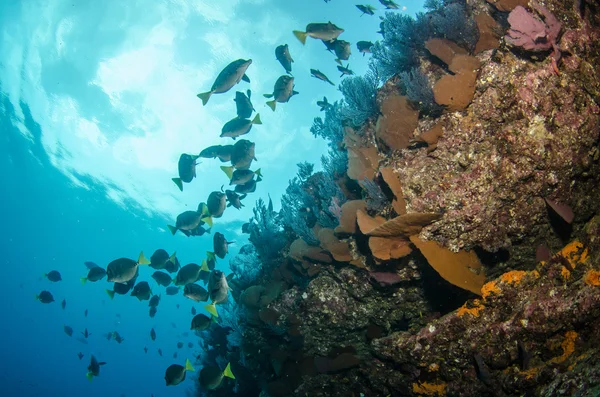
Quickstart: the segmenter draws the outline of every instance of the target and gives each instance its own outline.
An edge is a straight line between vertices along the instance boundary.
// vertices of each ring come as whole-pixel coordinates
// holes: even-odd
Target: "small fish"
[[[173,354],[173,358],[177,358],[178,356],[177,352],[174,352]]]
[[[150,306],[149,312],[149,316],[152,318],[154,318],[157,312],[157,308],[156,306],[152,306],[151,308]]]
[[[191,309],[191,313],[192,315],[196,315],[197,312],[195,307],[192,307]]]
[[[230,161],[231,157],[231,153],[233,149],[233,145],[214,145],[204,149],[200,152],[199,157],[206,158],[219,158],[221,162],[225,162]]]
[[[134,286],[133,290],[130,295],[131,296],[137,297],[139,301],[145,300],[149,300],[152,293],[149,284],[145,281],[141,281]]]
[[[228,251],[228,245],[235,242],[233,241],[228,242],[225,237],[222,233],[216,232],[213,238],[213,246],[214,252],[216,256],[222,259],[227,255]]]
[[[119,344],[121,344],[125,339],[116,331],[114,332],[113,333],[113,339]]]
[[[77,355],[80,360],[84,357],[84,354],[82,352],[78,352],[78,353]]]
[[[199,285],[194,283],[190,283],[185,285],[183,295],[188,298],[197,302],[206,302],[208,299],[208,291]]]
[[[188,342],[188,348],[191,348],[189,349],[193,348],[193,343],[192,342]]]
[[[225,191],[227,199],[228,202],[227,207],[231,206],[239,210],[240,209],[244,206],[241,200],[245,198],[247,196],[245,195],[240,196],[235,192],[231,190],[227,190]]]
[[[150,300],[148,306],[151,307],[156,307],[159,305],[160,301],[160,295],[153,295]]]
[[[177,348],[181,349],[182,347],[183,349],[183,344],[182,342],[178,342],[177,344]]]
[[[113,299],[115,294],[125,295],[126,294],[134,287],[137,276],[137,274],[136,273],[136,277],[132,278],[131,280],[124,284],[122,283],[114,283],[113,286],[113,290],[105,290],[111,299]]]
[[[324,44],[328,52],[334,52],[336,39],[332,40],[321,40]]]
[[[190,231],[196,229],[201,225],[207,222],[207,214],[196,211],[186,211],[179,214],[177,217],[175,226],[169,225],[167,226],[173,235],[179,230],[184,231]]]
[[[231,165],[236,169],[249,169],[253,160],[257,160],[255,156],[255,143],[245,139],[241,139],[233,145],[233,149],[231,155]]]
[[[251,120],[237,117],[229,121],[222,127],[222,131],[220,137],[230,137],[234,139],[242,135],[248,134],[252,128],[253,125],[261,125],[262,123],[261,119],[259,114],[257,113],[255,117]]]
[[[100,367],[106,364],[106,362],[98,362],[96,358],[92,355],[91,358],[90,364],[87,369],[88,369],[88,374],[87,372],[86,376],[91,383],[93,377],[95,376],[99,376],[100,371]]]
[[[54,302],[54,298],[51,292],[45,290],[43,291],[42,291],[34,297],[42,303],[47,304]]]
[[[109,342],[113,337],[113,333],[112,332],[108,332],[108,333],[104,335]]]
[[[162,351],[159,347],[158,352],[158,353],[162,358],[163,354]]]
[[[211,318],[203,314],[198,314],[192,319],[191,326],[191,330],[202,331],[203,331],[209,328],[211,324]]]
[[[49,272],[44,274],[44,277],[48,278],[49,281],[54,282],[58,282],[62,280],[61,274],[57,271],[55,270],[53,270]]]
[[[136,261],[128,258],[120,258],[110,262],[107,268],[107,282],[126,283],[136,276],[139,265],[147,265],[151,262],[147,260],[142,251]]]
[[[94,282],[99,281],[105,277],[107,273],[106,274],[106,270],[100,267],[96,266],[89,269],[87,276],[88,277],[81,277],[80,280],[82,284],[84,284],[88,281]]]
[[[61,306],[63,310],[66,308],[66,299],[63,299],[62,303],[61,301]]]
[[[205,261],[203,261],[202,267],[194,263],[187,264],[180,269],[176,277],[173,281],[176,286],[187,285],[185,284],[195,283],[199,279],[201,271],[209,271]]]
[[[156,333],[154,328],[152,328],[150,332],[151,339],[154,341],[156,340]]]
[[[265,103],[275,112],[277,102],[282,103],[287,103],[292,96],[299,94],[298,92],[294,90],[294,77],[286,75],[281,75],[277,80],[274,85],[274,89],[272,94],[264,94],[264,97],[268,98],[272,98],[274,99]]]
[[[248,89],[245,95],[243,92],[237,91],[234,100],[236,103],[236,112],[238,117],[244,119],[249,119],[255,110],[251,102],[251,90]]]
[[[177,258],[173,258],[176,260],[172,261],[168,261],[165,265],[164,270],[165,270],[170,273],[173,273],[178,271],[181,266],[179,261]],[[191,231],[189,231],[190,233],[195,231],[195,229]]]
[[[65,325],[63,327],[65,333],[70,337],[73,335],[73,331],[72,327]]]
[[[172,178],[172,180],[178,187],[183,192],[183,183],[190,183],[196,176],[196,170],[197,160],[199,156],[190,155],[185,153],[181,154],[178,163],[178,171],[179,177]]]
[[[218,367],[210,366],[204,366],[200,372],[199,380],[202,387],[206,388],[208,390],[214,390],[218,388],[221,384],[224,377],[227,377],[235,380],[235,377],[230,368],[230,363],[228,363],[224,371],[221,371]]]
[[[169,274],[165,273],[161,271],[157,271],[153,273],[151,277],[160,285],[164,287],[168,287],[170,284],[172,280]]]
[[[81,333],[86,339],[93,334],[89,333],[87,328],[84,328],[86,329],[82,332]]]
[[[168,261],[173,262],[176,260],[176,251],[171,255],[168,254],[166,250],[162,249],[157,249],[152,255],[150,259],[150,264],[148,265],[154,269],[164,269]]]
[[[369,5],[356,5],[357,8],[362,12],[361,16],[365,14],[372,15],[374,15],[374,11],[376,10],[373,6]]]
[[[320,111],[324,111],[325,110],[331,106],[332,106],[328,101],[326,97],[324,96],[322,101],[317,101],[317,105],[320,107]]]
[[[325,74],[318,70],[314,69],[310,69],[310,72],[312,76],[320,80],[330,83],[331,85],[335,85],[334,83],[329,80],[329,79]]]
[[[224,171],[230,180],[229,186],[247,183],[250,180],[256,175],[262,178],[261,169],[257,169],[256,171],[252,171],[247,169],[241,170],[236,170],[232,167],[221,166],[220,168]]]
[[[285,45],[280,45],[276,47],[275,54],[276,58],[288,74],[291,74],[293,60],[289,52],[289,48],[287,44],[283,44]]]
[[[252,63],[251,59],[246,60],[242,59],[235,60],[229,64],[220,72],[212,86],[210,91],[196,95],[202,100],[203,106],[207,103],[212,94],[224,93],[228,91],[242,80],[243,80],[249,83],[251,81],[245,73],[248,68]]]
[[[185,365],[186,366],[182,366],[177,364],[173,364],[168,367],[165,373],[165,380],[167,386],[174,386],[179,384],[185,380],[187,371],[195,371],[195,370],[191,363],[189,359],[187,359]]]
[[[180,290],[181,289],[175,286],[171,286],[166,288],[166,294],[170,296],[178,294]]]
[[[145,345],[144,350],[144,352],[147,353],[148,351],[148,349]]]
[[[236,193],[243,194],[247,194],[252,193],[256,191],[256,186],[258,182],[262,181],[262,178],[259,178],[255,180],[253,179],[246,183],[242,185],[236,185],[234,190]]]
[[[388,9],[399,9],[399,5],[394,2],[395,1],[389,0],[379,0],[380,3]]]
[[[211,304],[203,306],[209,313],[215,317],[218,317],[218,315],[215,304],[221,304],[227,301],[229,288],[226,278],[223,272],[214,269],[211,273],[208,284],[208,288],[209,296],[212,302]]]
[[[334,47],[334,51],[337,57],[336,62],[341,65],[341,61],[344,60],[348,60],[351,54],[351,45],[348,41],[342,40],[336,40],[335,43]]]
[[[213,218],[220,218],[223,214],[226,208],[226,196],[224,192],[214,191],[210,193],[206,203],[208,210],[209,215]]]
[[[341,73],[340,78],[344,76],[345,75],[354,75],[354,73],[353,71],[349,69],[349,64],[345,67],[341,66],[337,66],[338,72],[339,70],[342,74]]]
[[[359,41],[356,43],[358,51],[361,53],[363,53],[363,58],[366,53],[372,53],[371,47],[372,48],[374,44],[372,42],[368,41]]]
[[[87,317],[88,313],[88,309],[85,309],[84,313],[84,317]]]
[[[340,34],[344,32],[344,29],[339,28],[334,24],[330,22],[326,23],[309,23],[306,27],[305,32],[294,30],[293,33],[300,42],[304,45],[307,37],[311,37],[315,39],[319,39],[328,41],[336,39]]]

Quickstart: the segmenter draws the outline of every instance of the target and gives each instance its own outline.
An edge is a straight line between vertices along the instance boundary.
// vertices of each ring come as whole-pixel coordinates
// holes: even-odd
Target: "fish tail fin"
[[[207,259],[214,260],[216,259],[215,253],[213,252],[207,252]]]
[[[261,125],[262,123],[261,118],[260,120],[260,115],[258,112],[252,121],[252,124]]]
[[[235,379],[235,377],[232,372],[230,367],[230,363],[228,363],[223,373],[223,375],[229,378],[234,379]]]
[[[274,112],[276,108],[276,101],[274,100],[270,100],[272,101],[267,101],[266,103]]]
[[[304,45],[305,45],[306,41],[307,33],[305,32],[294,30],[293,33],[296,38]]]
[[[197,97],[201,99],[203,104],[203,107],[207,103],[212,94],[212,91],[207,92],[198,94],[197,93]]]
[[[254,172],[258,177],[262,177],[263,176],[261,172],[261,169],[260,168],[258,169]]]
[[[186,371],[190,371],[195,372],[195,368],[192,365],[192,364],[189,359],[186,359],[185,369]]]
[[[92,382],[93,376],[94,375],[90,372],[89,371],[86,375],[86,378],[91,382]]]
[[[208,226],[209,224],[209,229],[212,228],[213,224],[213,220],[212,216],[210,216],[200,219],[207,224]]]
[[[174,264],[176,264],[176,259],[177,261],[176,255],[176,251],[169,257],[169,261]]]
[[[221,170],[225,173],[230,180],[232,179],[232,175],[234,170],[234,167],[232,166],[220,166]]]
[[[85,285],[88,279],[85,277],[80,277],[81,284],[84,285]]]
[[[37,294],[35,294],[35,298],[36,300],[40,300],[40,296]]]
[[[215,317],[219,317],[214,302],[213,303],[205,305],[204,307],[211,315]]]
[[[200,269],[201,271],[210,272],[210,269],[208,268],[207,261],[205,260],[202,261],[201,269]]]
[[[200,211],[201,215],[209,215],[208,208],[206,204],[207,203],[201,203],[200,206]]]
[[[175,235],[177,231],[177,228],[175,226],[169,225],[168,226],[169,230],[171,231],[172,235]]]
[[[110,298],[110,299],[114,299],[115,292],[113,291],[115,290],[109,290],[107,289],[105,290],[107,294]]]
[[[176,184],[180,191],[183,191],[183,183],[181,179],[182,178],[175,177],[177,178],[171,178],[174,183]]]
[[[142,250],[139,255],[137,263],[139,264],[137,265],[149,265],[150,263],[150,262],[145,256]]]
[[[341,60],[342,59],[336,58],[335,61],[337,63],[341,66],[343,66]]]

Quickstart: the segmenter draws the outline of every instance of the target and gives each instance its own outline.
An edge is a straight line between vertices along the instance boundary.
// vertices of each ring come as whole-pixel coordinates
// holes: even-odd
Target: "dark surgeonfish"
[[[53,302],[54,302],[54,298],[51,292],[45,290],[43,291],[42,291],[38,294],[34,295],[36,296],[34,297],[42,303],[47,304]]]
[[[137,275],[126,283],[114,283],[113,286],[113,290],[105,290],[109,297],[113,300],[115,293],[120,295],[124,295],[126,294],[134,287],[137,276]]]
[[[55,270],[53,270],[49,272],[44,274],[44,277],[48,278],[49,281],[54,282],[58,282],[62,280],[61,274],[57,271]]]
[[[181,266],[179,261],[176,257],[174,261],[168,261],[163,269],[170,273],[173,273],[178,271]]]
[[[331,82],[327,76],[319,70],[315,69],[310,69],[311,76],[312,76],[320,80],[330,83],[332,85],[336,85],[332,82]]]
[[[154,318],[157,312],[157,308],[156,306],[152,306],[151,308],[150,306],[149,312],[149,316],[152,318]]]
[[[156,333],[153,327],[150,332],[151,339],[154,341],[156,340]]]
[[[256,186],[258,182],[262,181],[262,180],[261,176],[255,180],[253,179],[242,185],[236,185],[234,189],[236,193],[243,194],[247,194],[252,193],[256,191]]]
[[[136,297],[140,301],[145,300],[149,300],[152,293],[149,285],[147,281],[141,281],[135,285],[130,295]]]
[[[251,81],[246,74],[246,71],[252,62],[251,58],[247,60],[239,59],[232,62],[228,65],[220,72],[212,86],[210,91],[196,95],[202,100],[203,106],[207,103],[212,94],[224,93],[228,91],[242,80],[243,80],[249,83]]]
[[[66,299],[63,299],[62,303],[61,301],[61,306],[63,310],[66,308]]]
[[[221,162],[225,162],[230,161],[231,157],[231,153],[233,149],[233,145],[213,145],[215,146],[210,146],[204,149],[200,152],[199,157],[206,158],[219,158]]]
[[[100,280],[104,278],[107,274],[105,269],[97,266],[89,268],[88,272],[87,277],[81,277],[80,280],[82,284],[84,284],[88,281],[95,282]]]
[[[227,199],[227,203],[228,201],[227,207],[231,206],[237,209],[241,209],[245,205],[240,201],[246,197],[246,195],[245,194],[240,196],[235,192],[231,190],[226,190],[225,192]]]
[[[255,110],[251,102],[251,90],[248,89],[245,95],[243,92],[237,91],[234,100],[236,103],[236,113],[239,118],[245,119],[249,119]]]
[[[165,268],[166,263],[170,261],[173,262],[176,260],[176,251],[171,255],[168,254],[166,250],[162,249],[157,249],[152,255],[150,259],[150,264],[148,265],[154,269],[161,269]]]
[[[210,275],[208,284],[208,288],[209,296],[212,302],[208,305],[203,306],[209,313],[215,317],[218,317],[218,313],[216,309],[216,304],[221,304],[227,301],[229,288],[226,278],[223,272],[217,270],[213,270]]]
[[[206,203],[208,210],[209,215],[213,218],[220,218],[223,214],[226,208],[226,196],[224,192],[214,191],[210,193]]]
[[[100,367],[106,364],[106,362],[98,362],[96,358],[92,355],[91,358],[90,364],[87,369],[88,369],[88,371],[86,375],[87,379],[91,382],[93,377],[95,376],[99,376],[100,371]]]
[[[234,243],[234,241],[228,242],[225,237],[222,233],[216,232],[213,238],[213,246],[214,252],[216,256],[222,259],[227,255],[228,251],[228,245]]]
[[[211,324],[211,318],[203,314],[198,314],[192,319],[191,326],[191,330],[199,331],[203,331],[209,328]]]
[[[227,377],[235,380],[235,377],[232,372],[230,367],[230,363],[228,363],[224,371],[221,371],[218,367],[210,366],[204,366],[200,372],[199,381],[201,386],[209,390],[214,390],[218,388],[221,384],[224,378]]]
[[[172,180],[178,187],[183,192],[183,183],[190,183],[196,176],[196,168],[198,156],[186,154],[185,153],[180,156],[178,163],[178,171],[179,177],[172,178]]]
[[[277,59],[288,74],[291,74],[293,59],[290,54],[288,44],[283,44],[285,45],[280,45],[276,47],[275,54]]]
[[[220,137],[229,137],[235,139],[242,135],[248,134],[252,128],[253,125],[261,125],[260,115],[257,113],[253,120],[242,118],[237,117],[227,122],[222,128],[222,132]]]
[[[256,171],[252,171],[248,169],[240,170],[236,170],[232,167],[221,166],[221,168],[226,174],[230,180],[229,185],[233,185],[244,184],[250,180],[256,175],[262,178],[261,169],[257,169]]]
[[[66,325],[65,324],[63,328],[64,330],[64,331],[67,335],[71,337],[73,333],[73,331],[72,327]]]
[[[249,169],[253,160],[257,160],[255,156],[255,143],[245,139],[241,139],[233,145],[233,149],[231,153],[231,166],[235,169]]]
[[[170,296],[177,295],[179,292],[180,290],[181,289],[175,286],[170,286],[166,288],[166,294]]]
[[[363,53],[363,57],[366,53],[370,53],[372,52],[371,49],[372,48],[374,44],[372,42],[368,41],[359,41],[356,43],[357,47],[357,48],[360,53]]]
[[[264,94],[264,97],[268,98],[272,98],[274,99],[265,103],[275,112],[277,102],[282,103],[287,103],[292,96],[299,94],[298,92],[294,90],[294,77],[286,75],[281,75],[277,80],[274,85],[274,89],[272,94]]]
[[[165,380],[167,386],[174,386],[179,384],[185,380],[187,371],[195,371],[195,370],[191,363],[189,359],[186,359],[185,367],[177,364],[173,364],[168,367],[165,373]]]
[[[342,40],[335,40],[334,47],[334,51],[337,57],[335,61],[341,65],[341,61],[344,60],[348,60],[351,54],[351,45],[348,41]]]
[[[344,76],[345,75],[354,75],[354,73],[353,71],[349,69],[349,64],[345,67],[344,67],[340,65],[337,66],[338,72],[339,70],[342,74],[341,73],[340,78]]]
[[[320,107],[320,111],[324,111],[325,110],[331,106],[332,106],[328,101],[326,97],[324,96],[322,101],[317,101],[317,105]]]
[[[196,302],[206,302],[209,296],[208,291],[200,285],[194,283],[190,283],[185,285],[183,295],[188,298]]]
[[[168,287],[170,284],[172,280],[170,275],[161,271],[155,271],[151,277],[160,285],[164,287]]]
[[[203,262],[202,267],[194,263],[187,264],[180,269],[174,281],[174,285],[179,286],[194,283],[198,280],[202,271],[208,271],[208,267],[207,267],[205,262]]]
[[[143,253],[141,251],[137,261],[127,258],[120,258],[110,262],[107,268],[107,281],[118,283],[126,283],[137,275],[138,265],[149,265],[150,261],[145,258]]]
[[[306,27],[305,32],[294,30],[293,33],[304,46],[307,37],[311,37],[315,39],[330,41],[336,39],[340,34],[344,32],[344,29],[339,28],[334,24],[330,22],[326,23],[309,23]]]
[[[185,211],[177,216],[176,222],[176,226],[168,225],[169,229],[173,235],[179,230],[184,231],[190,231],[195,229],[199,226],[206,222],[206,218],[207,214],[196,211]]]

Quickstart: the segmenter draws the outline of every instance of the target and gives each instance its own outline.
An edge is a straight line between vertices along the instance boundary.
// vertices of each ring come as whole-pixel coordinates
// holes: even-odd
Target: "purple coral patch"
[[[523,6],[518,6],[509,14],[508,21],[511,27],[504,39],[510,44],[528,51],[544,51],[554,48],[556,51],[556,41],[560,32],[561,24],[548,9],[534,2],[533,6],[538,13],[543,16],[544,21],[534,14],[530,13]]]

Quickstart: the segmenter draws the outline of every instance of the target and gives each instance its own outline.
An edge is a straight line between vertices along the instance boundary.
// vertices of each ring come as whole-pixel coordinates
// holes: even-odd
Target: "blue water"
[[[3,35],[0,64],[0,185],[2,189],[2,287],[0,291],[0,358],[0,387],[2,396],[181,396],[196,389],[192,378],[171,389],[165,386],[164,371],[170,364],[193,360],[201,352],[196,335],[189,331],[192,302],[182,296],[169,296],[150,279],[153,269],[141,269],[139,280],[149,280],[154,293],[163,295],[155,319],[148,316],[148,302],[117,294],[112,301],[104,291],[113,285],[104,281],[82,285],[78,279],[88,273],[83,261],[92,261],[102,266],[119,257],[136,258],[142,249],[148,258],[158,247],[177,254],[183,264],[201,261],[212,248],[212,236],[190,238],[169,235],[165,227],[179,213],[205,199],[206,195],[224,184],[218,161],[203,163],[200,177],[180,194],[170,180],[176,171],[176,160],[181,152],[195,152],[219,141],[217,132],[177,130],[177,139],[168,133],[172,121],[194,117],[194,112],[211,111],[217,122],[224,123],[232,112],[234,91],[249,88],[240,85],[226,95],[214,96],[204,110],[196,97],[183,98],[175,116],[158,112],[173,100],[161,102],[162,81],[174,71],[208,67],[212,74],[189,82],[192,91],[207,91],[218,69],[237,57],[251,57],[255,60],[249,71],[254,102],[266,127],[256,127],[248,138],[257,141],[257,154],[265,179],[239,213],[229,209],[212,230],[235,238],[229,257],[245,242],[239,226],[250,217],[254,201],[270,193],[276,203],[296,169],[295,163],[305,160],[318,163],[327,146],[307,133],[313,118],[319,115],[315,102],[327,94],[330,103],[339,98],[339,92],[308,75],[308,66],[324,70],[336,84],[340,80],[332,59],[320,42],[310,41],[302,48],[290,32],[294,29],[304,29],[307,23],[330,20],[347,29],[344,38],[354,44],[349,66],[359,75],[366,70],[368,58],[356,53],[355,41],[377,39],[379,18],[363,16],[346,1],[257,1],[241,4],[236,1],[203,2],[147,1],[28,1],[4,0],[0,2],[0,23]],[[150,79],[157,89],[145,85],[146,80],[119,93],[117,105],[106,87],[93,84],[105,63],[130,49],[145,46],[149,28],[161,26],[161,18],[170,18],[190,4],[210,5],[190,15],[174,40],[160,44],[161,48],[173,49],[174,59]],[[275,78],[284,72],[273,56],[276,44],[290,43],[299,95],[273,113],[264,106],[261,94],[271,91]],[[76,102],[76,116],[96,124],[107,139],[103,146],[92,146],[93,137],[73,138],[82,126],[62,112],[65,98]],[[91,353],[106,363],[99,376],[90,383],[85,376]],[[206,44],[216,31],[236,36],[233,44],[225,42],[210,50]],[[140,156],[136,145],[117,150],[122,137],[142,137],[146,156]],[[34,296],[44,289],[53,292],[55,303],[42,305]],[[54,284],[42,276],[51,270],[61,271],[63,281]],[[126,340],[121,344],[106,339],[104,335],[115,330]],[[236,13],[226,24],[219,21],[218,11]],[[86,327],[92,335],[83,344],[80,334]],[[63,333],[63,324],[74,328],[72,338]],[[140,75],[135,64],[126,80]],[[227,274],[228,258],[217,263]],[[157,341],[150,340],[150,328],[156,328]],[[228,53],[241,45],[245,54]],[[154,103],[147,103],[149,93],[155,93]],[[145,64],[159,54],[150,52]],[[407,5],[411,14],[417,10],[414,4]],[[280,21],[291,21],[295,24],[282,26]],[[61,300],[66,299],[66,309],[61,309]],[[269,123],[278,127],[267,131]],[[169,145],[175,138],[180,145]]]

